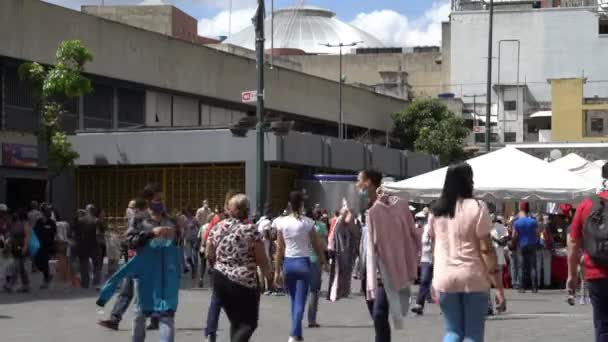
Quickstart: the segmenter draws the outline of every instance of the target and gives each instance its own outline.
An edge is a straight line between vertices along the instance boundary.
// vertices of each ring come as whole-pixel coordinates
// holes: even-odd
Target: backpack
[[[595,265],[602,267],[608,267],[608,207],[606,202],[598,198],[593,200],[593,206],[591,212],[584,225],[583,236],[583,245],[585,250]]]

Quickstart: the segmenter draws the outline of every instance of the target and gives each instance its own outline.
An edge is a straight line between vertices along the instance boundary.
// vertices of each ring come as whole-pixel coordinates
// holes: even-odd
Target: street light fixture
[[[329,48],[333,48],[338,47],[339,49],[339,78],[338,76],[339,82],[339,114],[338,137],[340,139],[346,139],[344,129],[344,120],[342,106],[342,87],[344,80],[342,69],[342,47],[353,47],[358,45],[364,43],[364,41],[359,41],[346,44],[341,42],[337,44],[324,43],[320,43],[320,45],[325,46]]]
[[[264,134],[269,131],[278,136],[282,136],[287,135],[294,125],[294,121],[286,121],[281,118],[267,121],[265,118],[264,93],[265,89],[264,78],[264,45],[265,41],[264,30],[265,8],[265,0],[258,0],[258,7],[255,15],[252,19],[255,28],[256,46],[257,89],[256,104],[256,116],[246,116],[240,119],[237,124],[230,126],[231,133],[236,137],[246,137],[249,130],[255,127],[256,131],[256,204],[258,213],[263,215],[266,199],[266,169],[264,153]]]

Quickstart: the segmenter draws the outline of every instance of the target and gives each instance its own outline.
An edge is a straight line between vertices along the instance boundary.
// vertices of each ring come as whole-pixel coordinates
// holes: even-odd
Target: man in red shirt
[[[585,251],[583,257],[585,272],[584,276],[587,283],[593,308],[593,317],[595,330],[596,342],[608,342],[608,267],[602,267],[594,264],[587,252]],[[571,291],[575,291],[579,282],[577,271],[580,258],[580,254],[583,244],[583,233],[586,220],[592,212],[594,200],[588,197],[581,203],[577,209],[571,225],[568,243],[568,274],[567,288]],[[605,179],[603,189],[599,191],[597,196],[608,206],[608,190],[605,185],[608,183],[608,162],[602,167],[602,177]]]

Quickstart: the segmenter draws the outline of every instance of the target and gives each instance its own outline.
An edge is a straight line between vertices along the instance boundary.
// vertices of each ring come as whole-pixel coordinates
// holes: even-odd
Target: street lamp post
[[[339,47],[339,113],[338,136],[339,139],[345,139],[344,125],[344,120],[342,106],[342,86],[344,81],[342,68],[343,66],[342,62],[343,58],[342,47],[353,47],[359,44],[363,43],[363,41],[359,41],[346,44],[341,42],[337,44],[332,44],[328,43],[324,44],[319,44],[330,48]]]
[[[264,45],[265,41],[264,32],[265,0],[258,0],[258,8],[254,20],[256,36],[256,56],[257,78],[257,91],[256,114],[257,121],[256,126],[256,136],[257,140],[256,147],[256,202],[258,214],[262,215],[266,198],[266,173],[264,151],[264,60]]]
[[[487,74],[486,97],[486,122],[485,124],[486,128],[485,137],[486,151],[489,153],[491,150],[491,108],[491,92],[492,70],[492,57],[493,49],[492,51],[493,37],[493,0],[489,0],[489,26],[488,45]]]

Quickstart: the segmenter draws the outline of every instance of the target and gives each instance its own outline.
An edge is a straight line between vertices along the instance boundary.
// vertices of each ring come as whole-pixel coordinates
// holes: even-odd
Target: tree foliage
[[[23,63],[19,68],[19,77],[28,83],[33,93],[38,99],[40,104],[42,120],[40,135],[48,147],[49,155],[49,170],[51,178],[57,175],[66,168],[73,166],[75,161],[79,156],[69,141],[65,132],[61,125],[61,115],[64,111],[64,106],[68,100],[87,94],[92,91],[91,81],[83,75],[85,64],[94,58],[86,47],[79,40],[69,40],[61,43],[56,53],[56,62],[54,66],[48,68],[35,62]]]
[[[416,98],[412,102],[404,111],[393,114],[394,126],[393,137],[397,138],[402,148],[428,153],[439,156],[441,161],[444,165],[463,157],[464,153],[464,140],[470,133],[466,127],[463,119],[457,116],[447,108],[447,106],[437,99],[427,98]]]

